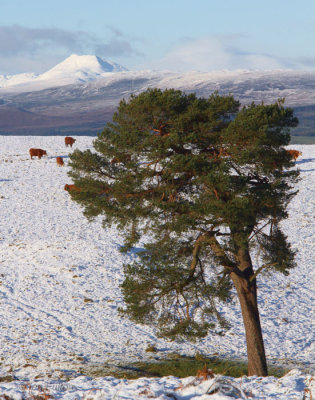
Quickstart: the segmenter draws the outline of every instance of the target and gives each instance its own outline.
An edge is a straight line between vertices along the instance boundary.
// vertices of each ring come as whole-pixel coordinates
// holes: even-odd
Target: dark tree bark
[[[240,303],[242,314],[246,337],[248,360],[248,375],[267,376],[268,374],[265,352],[261,327],[257,299],[257,287],[250,256],[248,251],[240,250],[239,253],[240,268],[243,276],[235,273],[231,273],[231,278],[235,286]]]

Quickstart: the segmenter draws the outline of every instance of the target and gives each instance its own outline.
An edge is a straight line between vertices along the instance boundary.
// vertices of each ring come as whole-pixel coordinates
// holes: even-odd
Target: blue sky
[[[315,0],[101,0],[0,0],[0,74],[13,74],[23,72],[44,72],[73,53],[80,54],[94,54],[106,59],[117,62],[131,70],[150,69],[166,69],[176,71],[198,70],[203,71],[245,69],[279,69],[286,68],[304,70],[315,70]]]

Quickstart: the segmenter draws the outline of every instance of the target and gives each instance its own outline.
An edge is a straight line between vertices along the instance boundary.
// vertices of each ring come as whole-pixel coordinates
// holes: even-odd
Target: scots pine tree
[[[179,337],[191,339],[203,337],[213,330],[216,322],[227,325],[215,306],[218,301],[230,301],[233,286],[239,300],[246,334],[249,375],[268,375],[257,301],[257,275],[266,269],[287,275],[294,266],[294,254],[279,223],[287,217],[287,204],[296,192],[294,188],[299,173],[291,169],[294,163],[285,148],[290,139],[289,130],[298,124],[292,110],[284,107],[282,99],[270,105],[253,104],[243,107],[231,96],[222,96],[215,92],[208,98],[197,98],[195,94],[186,94],[177,90],[150,89],[121,102],[113,118],[94,142],[94,151],[74,151],[71,156],[71,168],[70,175],[81,191],[71,192],[72,198],[84,207],[84,215],[90,219],[102,214],[104,226],[116,225],[125,238],[124,251],[128,251],[140,240],[145,243],[135,262],[124,266],[124,280],[122,287],[126,308],[122,311],[138,323],[155,324],[161,336],[172,338]],[[259,251],[261,263],[253,266],[252,258]],[[261,282],[267,278],[261,273]]]

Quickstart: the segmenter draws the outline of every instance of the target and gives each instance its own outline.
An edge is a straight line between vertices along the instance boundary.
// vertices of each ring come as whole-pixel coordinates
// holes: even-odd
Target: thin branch
[[[268,222],[260,228],[259,229],[254,231],[253,235],[248,239],[249,241],[253,239],[254,237],[255,236],[265,228],[271,221],[269,219]]]
[[[250,278],[249,281],[251,282],[256,279],[257,275],[264,269],[270,267],[278,265],[278,263],[268,263],[270,264],[265,264],[259,268],[255,272]]]

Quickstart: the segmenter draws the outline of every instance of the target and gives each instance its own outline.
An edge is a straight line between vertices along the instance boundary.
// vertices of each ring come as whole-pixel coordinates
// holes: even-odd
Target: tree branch
[[[265,264],[256,270],[254,274],[250,277],[249,281],[251,282],[256,279],[257,275],[264,269],[270,267],[278,265],[278,263],[268,263],[270,264]]]
[[[229,273],[233,272],[240,276],[243,276],[242,271],[241,271],[237,268],[237,264],[232,261],[226,254],[226,253],[220,244],[217,240],[215,236],[215,232],[208,232],[208,237],[207,241],[209,242],[210,246],[216,257],[224,268],[229,271]]]
[[[268,220],[268,222],[262,226],[262,227],[257,230],[255,230],[253,234],[251,234],[253,235],[249,237],[248,241],[250,241],[260,232],[272,221]]]

